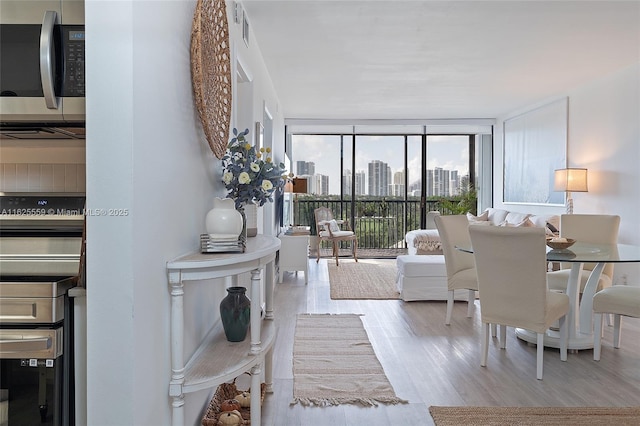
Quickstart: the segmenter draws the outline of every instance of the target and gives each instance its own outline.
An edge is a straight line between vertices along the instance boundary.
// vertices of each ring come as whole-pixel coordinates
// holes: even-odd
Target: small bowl
[[[576,241],[575,239],[567,238],[567,241],[565,242],[552,241],[551,239],[547,239],[546,244],[551,248],[555,250],[559,250],[566,249],[572,246]]]

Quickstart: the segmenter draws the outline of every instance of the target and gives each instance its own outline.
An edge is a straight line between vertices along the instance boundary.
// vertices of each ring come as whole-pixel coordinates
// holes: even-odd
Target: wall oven
[[[79,273],[84,224],[84,196],[41,194],[0,195],[0,424],[19,425],[74,425],[74,418],[73,299],[68,297],[68,291],[76,286]]]
[[[84,1],[72,0],[42,0],[28,1],[0,0],[0,121],[3,126],[38,123],[85,123],[85,48]]]

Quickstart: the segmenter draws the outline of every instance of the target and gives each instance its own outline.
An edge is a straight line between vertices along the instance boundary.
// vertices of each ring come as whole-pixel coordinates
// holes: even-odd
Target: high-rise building
[[[405,175],[404,170],[393,173],[393,182],[391,186],[391,190],[389,192],[390,195],[403,197],[405,190]]]
[[[313,162],[300,161],[296,161],[296,173],[298,176],[303,175],[314,175],[315,173],[315,163]]]
[[[365,171],[361,170],[355,173],[355,194],[358,195],[365,195],[366,193],[366,176]]]
[[[469,175],[465,175],[460,178],[459,187],[459,191],[461,194],[463,190],[468,190],[470,187],[470,180]]]
[[[313,175],[305,175],[299,176],[307,179],[307,193],[317,195],[329,195],[329,176],[319,174]]]
[[[314,175],[320,177],[320,190],[319,194],[322,195],[329,195],[329,177],[330,176],[318,174],[320,175]]]
[[[427,169],[426,174],[426,195],[427,197],[431,197],[435,196],[434,177],[434,171],[431,169]]]
[[[459,175],[457,170],[453,170],[449,172],[449,194],[447,195],[454,196],[459,195],[460,193],[460,180]]]
[[[345,169],[343,173],[342,180],[342,192],[344,196],[349,196],[351,195],[352,185],[352,175],[350,170],[346,169]]]
[[[390,180],[390,168],[387,163],[377,160],[373,160],[368,165],[368,195],[383,196],[388,195],[388,188]]]
[[[426,192],[427,197],[436,196],[448,197],[449,196],[456,196],[461,194],[462,188],[468,187],[468,175],[460,177],[458,170],[449,170],[436,167],[434,170],[428,169],[426,175],[427,179]]]
[[[436,167],[433,171],[433,196],[450,196],[449,185],[449,177],[450,171],[442,168]]]

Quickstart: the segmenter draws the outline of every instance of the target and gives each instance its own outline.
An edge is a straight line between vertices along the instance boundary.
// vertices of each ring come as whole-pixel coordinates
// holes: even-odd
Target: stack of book
[[[236,252],[245,252],[245,244],[239,240],[239,236],[228,235],[201,234],[200,240],[201,244],[201,253],[213,253]]]

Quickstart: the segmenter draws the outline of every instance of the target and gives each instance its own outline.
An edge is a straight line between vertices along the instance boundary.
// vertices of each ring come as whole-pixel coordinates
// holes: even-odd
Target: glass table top
[[[583,243],[578,241],[568,248],[560,250],[555,250],[545,246],[547,251],[547,261],[554,262],[586,262],[590,263],[605,262],[609,263],[640,262],[640,246],[623,244],[614,244],[610,245],[604,244]],[[460,247],[456,246],[456,249],[473,254],[473,247]]]

